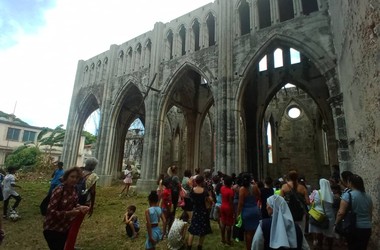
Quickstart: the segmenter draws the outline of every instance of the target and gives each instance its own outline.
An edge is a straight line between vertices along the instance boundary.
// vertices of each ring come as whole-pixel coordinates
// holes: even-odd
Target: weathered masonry
[[[259,178],[269,175],[275,178],[295,168],[314,185],[319,177],[330,177],[331,165],[339,164],[341,171],[350,170],[363,175],[367,190],[374,197],[375,207],[374,216],[375,232],[378,232],[379,214],[379,147],[380,143],[379,58],[379,1],[307,0],[216,0],[168,23],[157,22],[152,30],[120,45],[111,45],[110,49],[85,61],[79,60],[68,121],[63,158],[67,166],[74,165],[81,132],[85,121],[93,111],[99,109],[101,114],[100,127],[95,155],[99,159],[101,184],[108,186],[121,170],[125,137],[130,124],[137,118],[145,125],[141,177],[137,184],[139,190],[154,189],[157,176],[173,163],[178,164],[180,176],[185,169],[212,168],[227,173],[249,171]]]

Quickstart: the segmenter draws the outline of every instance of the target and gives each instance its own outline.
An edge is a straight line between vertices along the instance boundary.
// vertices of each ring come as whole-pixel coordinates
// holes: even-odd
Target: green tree
[[[62,147],[64,138],[65,136],[65,130],[61,127],[63,127],[63,124],[59,125],[55,129],[45,128],[38,134],[37,138],[37,142],[40,146],[45,145],[49,146],[49,150],[51,151],[51,150],[54,146],[61,147]]]
[[[14,166],[20,168],[24,166],[28,166],[35,165],[39,156],[41,155],[41,151],[38,148],[34,147],[29,147],[25,145],[18,147],[15,151],[8,155],[5,161],[5,166]]]
[[[97,137],[89,132],[85,131],[83,131],[82,135],[85,136],[85,145],[88,145],[96,142],[97,138]]]
[[[36,147],[41,149],[41,146],[48,146],[46,147],[45,148],[45,155],[44,159],[43,164],[45,167],[49,167],[52,163],[52,159],[51,154],[53,147],[62,147],[65,135],[65,131],[62,127],[64,126],[62,124],[58,126],[55,129],[45,128],[38,134],[37,139],[37,143]]]

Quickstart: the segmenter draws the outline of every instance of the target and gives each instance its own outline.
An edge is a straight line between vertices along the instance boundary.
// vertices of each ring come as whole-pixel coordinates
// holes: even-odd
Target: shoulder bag
[[[336,233],[340,234],[341,235],[349,235],[353,233],[355,228],[356,228],[356,215],[352,209],[352,197],[350,192],[348,192],[349,196],[349,205],[347,210],[343,218],[340,222],[338,222],[335,228]]]
[[[324,203],[319,191],[318,192],[321,202],[323,210],[323,213],[322,213],[315,209],[315,205],[313,201],[310,211],[309,209],[309,223],[323,229],[327,229],[329,226],[329,220],[326,214],[324,206]]]

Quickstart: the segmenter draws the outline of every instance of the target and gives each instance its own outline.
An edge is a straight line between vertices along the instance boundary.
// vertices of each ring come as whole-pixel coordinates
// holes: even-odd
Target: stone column
[[[78,62],[75,80],[71,102],[67,124],[64,141],[63,146],[62,159],[65,167],[74,166],[76,165],[77,153],[78,155],[79,140],[80,136],[77,135],[80,134],[78,126],[78,122],[76,118],[77,117],[76,102],[77,94],[83,83],[83,77],[85,66],[85,61],[81,60]]]
[[[301,0],[293,0],[294,18],[295,17],[301,16],[302,10],[302,5]]]
[[[108,64],[110,68],[106,77],[100,110],[100,122],[98,138],[96,148],[94,155],[99,161],[97,168],[95,170],[99,177],[98,185],[106,186],[110,186],[112,182],[113,177],[112,172],[116,163],[115,157],[113,157],[114,148],[115,127],[114,120],[110,118],[112,109],[112,97],[111,93],[113,86],[117,78],[116,74],[118,65],[118,56],[119,46],[115,45],[111,45],[109,52],[109,57]]]
[[[346,127],[344,111],[343,106],[343,95],[344,94],[340,93],[328,99],[332,110],[335,129],[335,136],[338,142],[338,159],[341,172],[345,170],[351,170],[351,163],[348,146],[349,142],[348,141]]]
[[[276,24],[280,22],[279,11],[278,0],[270,0],[270,7],[271,19],[271,23],[272,25]]]
[[[219,6],[219,15],[220,17],[218,29],[219,52],[218,63],[218,79],[214,82],[215,92],[216,124],[216,161],[215,169],[227,173],[235,171],[237,160],[235,153],[236,143],[236,130],[234,122],[236,118],[233,111],[234,108],[233,83],[234,72],[233,67],[233,36],[234,6],[232,1],[228,0],[221,0]]]
[[[161,119],[160,112],[164,112],[160,109],[160,105],[159,93],[147,90],[148,94],[145,104],[146,109],[145,118],[145,130],[143,151],[141,167],[141,177],[137,182],[137,188],[139,192],[148,192],[151,190],[155,190],[157,186],[156,181],[158,175],[161,168],[161,137],[160,137],[163,124],[164,123]],[[161,85],[161,78],[159,72],[159,66],[163,56],[162,49],[164,45],[164,23],[159,22],[154,25],[152,42],[151,55],[150,82],[156,76],[153,86],[154,88],[159,89]]]
[[[254,0],[252,4],[252,14],[253,24],[252,29],[254,32],[258,30],[259,30],[259,15],[258,4],[258,0]]]
[[[206,26],[207,26],[206,22],[200,22],[199,37],[199,43],[200,49],[206,48],[205,47],[205,39],[206,35],[205,34],[207,30]]]

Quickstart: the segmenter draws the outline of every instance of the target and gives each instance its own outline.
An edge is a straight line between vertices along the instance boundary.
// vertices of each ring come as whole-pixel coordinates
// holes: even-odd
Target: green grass
[[[124,197],[120,198],[118,195],[122,188],[121,182],[110,187],[97,187],[97,194],[96,205],[92,217],[85,219],[81,227],[77,241],[77,245],[84,249],[104,250],[123,249],[133,249],[135,250],[144,249],[145,236],[146,232],[145,221],[143,214],[148,205],[147,198],[147,194],[139,194],[132,197]],[[8,220],[3,220],[3,225],[6,235],[3,243],[0,247],[2,249],[18,249],[22,250],[33,249],[48,249],[42,233],[42,228],[43,218],[39,212],[39,204],[46,194],[49,187],[48,179],[46,175],[33,173],[27,176],[21,176],[18,182],[23,188],[18,191],[23,198],[18,209],[21,219],[15,222]],[[125,227],[122,220],[127,206],[132,204],[136,205],[141,227],[139,237],[133,240],[126,238],[125,231]],[[231,247],[220,245],[220,233],[216,222],[212,221],[213,234],[206,236],[203,249],[228,249],[232,250],[237,249],[242,250],[245,246],[243,242],[236,243]],[[158,244],[156,249],[167,249],[165,240]],[[196,249],[197,241],[195,237],[193,244],[193,249]],[[181,213],[180,208],[177,212],[177,217]],[[13,205],[13,200],[9,203]]]

